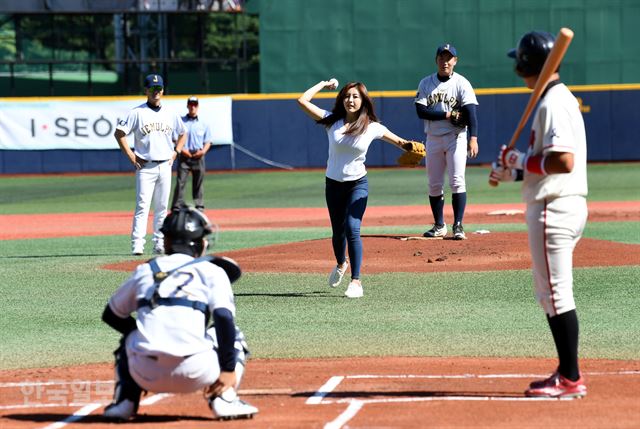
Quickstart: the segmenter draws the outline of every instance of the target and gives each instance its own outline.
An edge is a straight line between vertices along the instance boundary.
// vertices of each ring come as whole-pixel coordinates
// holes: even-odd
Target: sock
[[[552,333],[559,359],[559,365],[558,370],[561,375],[572,381],[577,381],[580,375],[578,364],[578,348],[579,326],[576,311],[574,310],[552,317],[546,316]]]
[[[454,214],[454,224],[461,224],[462,222],[466,206],[467,195],[465,191],[460,193],[456,193],[452,194],[452,203]]]
[[[443,212],[444,208],[444,194],[438,196],[429,196],[429,200],[432,212],[434,218],[434,222],[439,225],[444,225],[444,216]]]

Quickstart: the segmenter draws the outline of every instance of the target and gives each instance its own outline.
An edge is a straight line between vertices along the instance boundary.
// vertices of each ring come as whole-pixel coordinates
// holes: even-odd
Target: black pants
[[[203,192],[203,187],[204,177],[206,170],[204,156],[198,159],[186,158],[179,156],[179,160],[177,168],[177,179],[172,202],[172,209],[178,208],[185,203],[184,198],[184,191],[189,174],[191,171],[192,179],[192,196],[196,208],[204,209]]]

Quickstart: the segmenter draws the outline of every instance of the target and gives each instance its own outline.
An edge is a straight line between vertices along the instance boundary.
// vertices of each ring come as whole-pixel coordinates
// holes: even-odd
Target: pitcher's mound
[[[362,271],[366,273],[406,272],[480,271],[529,269],[531,265],[526,232],[508,232],[476,234],[467,231],[468,239],[458,241],[448,238],[435,240],[407,239],[421,237],[402,235],[366,235],[362,236],[364,255]],[[281,272],[328,273],[335,264],[330,238],[230,251],[223,254],[236,260],[245,272]],[[603,266],[620,266],[638,264],[629,255],[639,253],[640,246],[593,239],[583,238],[579,243],[574,254],[574,267]],[[131,271],[141,262],[137,260],[107,265],[108,269]]]

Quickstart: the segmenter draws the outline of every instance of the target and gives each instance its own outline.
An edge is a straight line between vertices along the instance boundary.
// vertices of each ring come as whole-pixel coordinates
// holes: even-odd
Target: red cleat
[[[571,381],[561,375],[557,371],[546,379],[532,382],[529,387],[525,392],[526,397],[539,397],[562,398],[580,398],[586,396],[587,392],[587,388],[584,382],[584,378],[580,377],[577,381]]]

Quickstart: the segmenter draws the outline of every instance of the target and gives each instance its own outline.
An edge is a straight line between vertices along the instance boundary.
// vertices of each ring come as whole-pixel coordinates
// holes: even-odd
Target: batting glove
[[[516,149],[512,148],[507,148],[506,145],[503,145],[500,150],[499,158],[503,166],[507,168],[513,168],[517,169],[524,170],[525,165],[526,161],[526,154]]]
[[[497,182],[511,182],[516,180],[517,176],[517,170],[513,169],[505,168],[498,162],[494,162],[491,164],[492,168],[490,175],[490,180]]]

